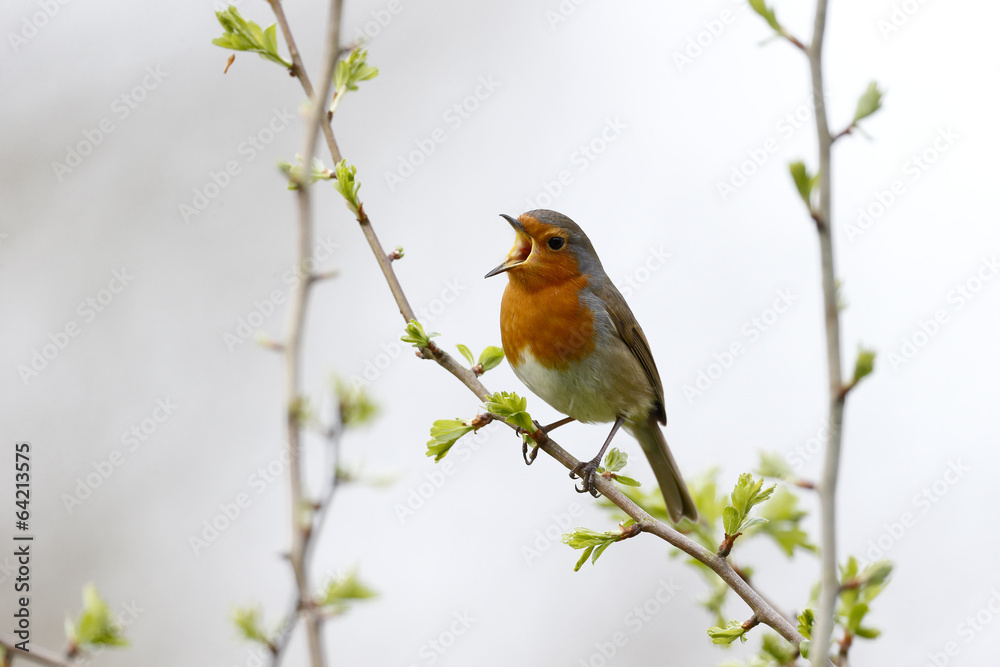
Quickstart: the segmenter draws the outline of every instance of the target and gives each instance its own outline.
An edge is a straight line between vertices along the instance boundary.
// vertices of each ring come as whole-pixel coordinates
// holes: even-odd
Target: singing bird
[[[615,423],[597,456],[570,473],[582,480],[581,492],[597,493],[593,483],[597,468],[617,431],[623,426],[640,444],[652,468],[672,520],[678,522],[684,517],[697,521],[697,510],[659,426],[667,423],[662,384],[647,341],[630,308],[605,271],[590,240],[575,222],[554,210],[532,210],[516,218],[502,214],[517,233],[514,244],[505,261],[485,276],[507,273],[508,281],[502,300],[500,318],[503,349],[517,377],[535,394],[568,418],[546,427],[546,431],[575,419],[584,423]]]

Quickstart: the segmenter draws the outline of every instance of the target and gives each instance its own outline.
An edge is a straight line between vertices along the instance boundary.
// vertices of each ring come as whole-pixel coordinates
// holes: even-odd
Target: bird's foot
[[[581,462],[570,472],[569,476],[574,479],[581,479],[581,485],[575,487],[576,491],[580,493],[584,493],[588,492],[595,498],[599,496],[595,483],[600,458],[586,462]]]
[[[525,439],[522,444],[522,455],[526,464],[530,466],[536,459],[539,448],[538,440],[535,438],[535,444],[529,446],[528,440]]]
[[[557,424],[546,427],[541,425],[537,420],[533,420],[533,424],[536,428],[535,432],[528,433],[524,430],[523,434],[528,436],[535,442],[530,446],[528,440],[524,440],[522,446],[522,454],[526,465],[532,465],[537,456],[540,445],[544,444],[548,439],[547,431],[561,424]]]

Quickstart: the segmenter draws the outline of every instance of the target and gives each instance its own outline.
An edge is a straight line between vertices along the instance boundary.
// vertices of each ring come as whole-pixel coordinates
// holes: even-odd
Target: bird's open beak
[[[504,262],[486,274],[485,279],[507,271],[524,263],[530,254],[532,249],[532,241],[530,236],[526,233],[522,224],[517,219],[502,213],[501,217],[505,218],[517,232],[514,245]]]

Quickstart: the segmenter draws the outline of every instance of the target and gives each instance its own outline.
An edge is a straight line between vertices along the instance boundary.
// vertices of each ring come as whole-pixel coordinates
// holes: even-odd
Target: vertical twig
[[[313,249],[313,234],[310,189],[310,178],[317,137],[325,116],[327,100],[331,92],[334,67],[339,54],[341,0],[331,0],[324,60],[318,94],[313,94],[305,74],[300,55],[291,36],[280,2],[272,0],[271,5],[286,38],[295,68],[310,97],[311,105],[302,152],[302,163],[297,173],[298,224],[295,256],[300,278],[293,287],[284,342],[286,419],[289,454],[289,466],[292,531],[292,544],[289,557],[297,588],[296,611],[303,613],[309,649],[310,663],[313,667],[323,667],[325,660],[322,643],[320,615],[316,613],[312,599],[309,572],[309,544],[313,534],[313,514],[316,510],[305,498],[302,469],[302,420],[304,399],[301,394],[301,352],[308,297],[315,278],[312,274],[302,275]],[[280,651],[275,651],[275,658],[280,658]]]
[[[835,604],[838,592],[836,522],[836,492],[839,469],[844,401],[841,361],[840,330],[832,232],[831,197],[831,150],[832,140],[826,113],[822,61],[822,53],[828,0],[817,0],[812,42],[807,51],[810,65],[819,153],[819,199],[816,213],[821,255],[829,392],[829,432],[822,475],[818,485],[820,505],[822,559],[821,566],[821,590],[812,655],[812,664],[817,667],[827,664],[828,646],[833,632]]]

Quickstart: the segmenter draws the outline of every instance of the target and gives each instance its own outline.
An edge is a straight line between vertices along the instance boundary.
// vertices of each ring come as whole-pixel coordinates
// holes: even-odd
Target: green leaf
[[[819,174],[810,174],[804,162],[800,161],[789,164],[789,169],[797,190],[801,198],[807,206],[811,208],[811,194],[817,183],[819,178]]]
[[[616,472],[622,470],[627,464],[628,458],[628,454],[619,450],[618,448],[612,448],[603,461],[605,469],[612,472]]]
[[[321,607],[325,607],[334,613],[341,613],[346,610],[349,602],[374,598],[378,593],[361,582],[357,575],[356,571],[352,570],[341,576],[330,580],[327,584],[318,602]]]
[[[762,489],[763,478],[755,482],[751,473],[742,473],[731,495],[732,506],[740,512],[741,516],[745,517],[753,507],[767,500],[775,490],[775,484],[766,489]]]
[[[765,4],[764,0],[749,0],[750,5],[754,11],[764,18],[770,27],[780,34],[784,34],[784,30],[777,20],[774,11]]]
[[[415,348],[420,349],[429,347],[432,338],[441,335],[435,332],[426,333],[422,325],[416,320],[410,320],[405,329],[406,334],[401,337],[401,341],[412,344]]]
[[[518,412],[507,417],[505,421],[520,428],[527,433],[531,433],[535,431],[535,426],[531,417],[527,412]]]
[[[337,191],[343,196],[348,207],[360,221],[362,217],[361,210],[362,205],[358,197],[359,190],[361,186],[361,182],[356,180],[356,167],[347,165],[346,160],[342,159],[335,167],[334,172],[335,177],[334,186]]]
[[[849,611],[845,623],[845,629],[852,634],[856,634],[865,615],[868,613],[869,609],[868,605],[864,603],[859,603],[852,606]]]
[[[524,441],[533,445],[534,441],[528,434],[534,432],[536,428],[530,416],[525,409],[527,403],[526,399],[512,392],[497,392],[487,396],[483,405],[484,409],[503,418],[506,422],[522,429]]]
[[[626,486],[635,487],[641,486],[638,480],[617,473],[627,465],[628,459],[628,454],[616,448],[612,448],[604,459],[603,466],[598,468],[598,472],[604,476]]]
[[[261,610],[257,607],[242,607],[233,610],[231,617],[242,637],[248,640],[266,644],[270,641],[261,626]]]
[[[869,565],[859,572],[859,565],[856,558],[850,556],[841,569],[841,589],[836,619],[837,623],[843,627],[846,634],[871,639],[878,637],[880,633],[877,629],[863,625],[865,619],[870,609],[870,604],[887,585],[892,568],[890,561],[880,561]]]
[[[873,372],[876,353],[874,350],[869,349],[859,346],[858,355],[856,361],[853,381],[855,384],[868,375]]]
[[[808,639],[811,639],[811,631],[815,622],[815,618],[813,610],[809,608],[805,608],[797,617],[799,634]]]
[[[471,365],[475,365],[475,360],[473,355],[471,351],[468,347],[463,344],[457,344],[456,346],[459,351],[462,355],[469,363]]]
[[[808,513],[799,507],[799,496],[784,487],[780,487],[766,505],[762,507],[760,513],[763,518],[767,519],[767,524],[761,527],[758,534],[766,535],[772,538],[790,559],[793,555],[796,548],[818,553],[818,547],[810,542],[808,534],[801,528],[801,523]]]
[[[578,572],[586,562],[591,555],[594,550],[594,546],[590,546],[585,548],[581,556],[577,562],[574,567],[574,572]]]
[[[742,473],[731,495],[731,503],[723,509],[723,524],[726,535],[732,537],[762,523],[766,522],[766,519],[749,517],[749,513],[753,507],[767,500],[775,489],[774,485],[766,489],[762,489],[764,479],[755,482],[752,475],[748,473]]]
[[[768,477],[780,479],[790,479],[794,477],[794,473],[785,460],[784,456],[776,452],[760,452],[760,464],[759,462],[757,473],[764,477]]]
[[[347,58],[342,59],[337,63],[334,73],[334,92],[328,112],[332,115],[337,109],[341,101],[348,91],[354,91],[358,89],[357,84],[363,81],[375,78],[378,74],[378,69],[367,64],[367,51],[356,46]]]
[[[842,583],[855,579],[857,577],[859,565],[857,559],[853,556],[849,556],[845,564],[840,566],[841,580]]]
[[[338,378],[335,382],[335,390],[338,402],[338,407],[341,424],[345,427],[353,427],[362,425],[372,420],[378,414],[378,407],[371,399],[362,387],[351,387]]]
[[[739,528],[742,520],[742,518],[738,510],[731,506],[726,506],[723,511],[723,525],[726,535],[734,535],[740,532]]]
[[[212,43],[223,48],[238,51],[244,51],[257,53],[264,58],[288,68],[292,68],[292,63],[285,60],[278,54],[275,25],[270,26],[265,32],[255,22],[245,20],[236,8],[231,5],[226,10],[215,13],[225,32],[221,37],[213,39]]]
[[[526,410],[527,400],[513,392],[509,392],[503,391],[488,395],[485,400],[483,406],[485,410],[504,418]]]
[[[891,562],[887,560],[883,560],[871,564],[862,572],[861,577],[865,580],[866,584],[881,584],[885,582],[891,573],[893,567]]]
[[[875,113],[881,108],[883,93],[878,87],[877,82],[871,81],[859,100],[852,125],[856,124],[863,119]]]
[[[489,346],[483,350],[479,358],[479,364],[482,365],[484,372],[492,369],[499,365],[504,358],[504,352],[501,347]]]
[[[635,524],[634,520],[630,519],[620,525],[617,531],[600,532],[585,528],[577,528],[562,536],[563,543],[574,549],[583,549],[584,551],[573,570],[578,571],[589,557],[594,564],[609,546],[623,538],[623,529]]]
[[[102,646],[127,646],[128,642],[122,632],[122,628],[112,616],[108,605],[100,596],[94,584],[87,584],[83,589],[83,608],[75,624],[67,618],[67,636],[71,643],[82,648],[88,648]]]
[[[725,627],[710,627],[707,632],[714,644],[729,645],[738,638],[744,643],[747,641],[746,635],[746,631],[740,622],[735,620],[730,620]]]
[[[719,492],[716,480],[718,470],[714,468],[694,477],[689,481],[688,486],[695,504],[699,511],[700,520],[697,524],[693,524],[696,538],[707,548],[714,548],[718,546],[715,542],[718,522],[723,516],[724,508],[727,504],[726,496]]]
[[[337,63],[334,74],[334,85],[336,89],[345,88],[350,91],[356,91],[358,83],[375,78],[379,72],[378,68],[367,65],[368,50],[355,47],[347,58],[343,58]]]
[[[762,642],[762,652],[771,658],[780,665],[789,665],[793,664],[798,652],[792,644],[777,634],[772,633],[768,633],[764,635]]]
[[[278,163],[279,168],[288,179],[288,190],[297,190],[302,180],[302,166],[301,164],[302,156],[297,154],[298,164],[294,165],[290,163],[282,161]],[[309,186],[319,180],[329,180],[334,177],[334,172],[327,169],[318,158],[313,158],[313,162],[308,177]]]
[[[475,428],[466,421],[457,419],[436,420],[430,430],[431,439],[427,443],[427,456],[433,456],[437,462],[444,458],[456,441]]]

